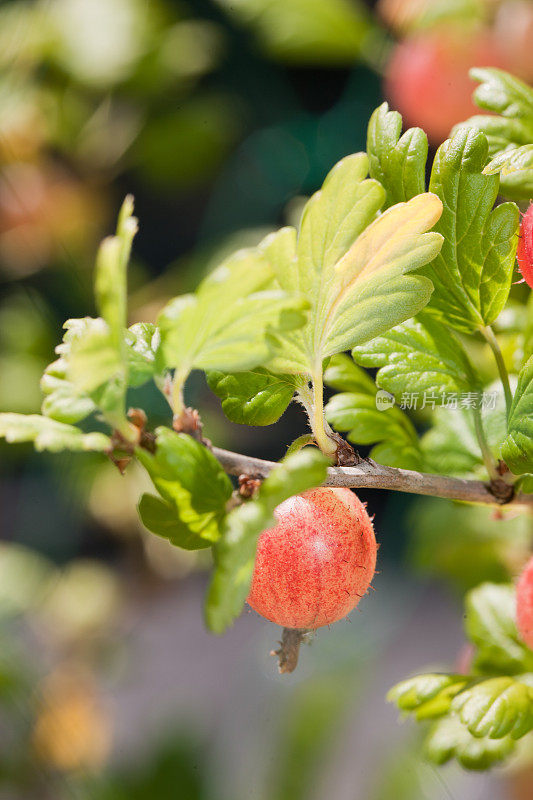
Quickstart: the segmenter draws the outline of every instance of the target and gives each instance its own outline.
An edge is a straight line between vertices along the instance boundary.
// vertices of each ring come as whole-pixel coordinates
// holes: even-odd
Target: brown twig
[[[523,506],[533,509],[533,495],[493,493],[489,484],[481,481],[455,478],[403,469],[382,466],[369,459],[362,459],[359,464],[347,467],[330,467],[324,485],[338,487],[384,489],[487,505]],[[214,447],[213,452],[227,472],[232,475],[249,474],[265,478],[277,463],[251,457]]]

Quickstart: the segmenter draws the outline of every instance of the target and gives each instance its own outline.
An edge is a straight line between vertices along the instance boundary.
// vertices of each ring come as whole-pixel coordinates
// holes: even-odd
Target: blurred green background
[[[382,570],[360,613],[319,634],[294,677],[279,678],[268,654],[280,632],[249,612],[220,640],[204,632],[201,608],[208,558],[176,550],[142,529],[134,508],[146,480],[133,466],[123,477],[100,457],[34,454],[29,447],[0,448],[0,800],[62,800],[66,798],[188,800],[396,800],[531,797],[527,775],[471,776],[450,767],[440,773],[419,759],[414,728],[399,728],[383,697],[390,684],[423,665],[451,663],[461,656],[460,593],[480,580],[508,580],[520,567],[530,546],[530,533],[520,519],[491,519],[491,512],[384,493],[361,493],[376,517]],[[465,77],[480,37],[490,38],[487,54],[528,81],[532,79],[533,4],[527,0],[381,0],[377,5],[356,0],[11,0],[0,5],[0,410],[32,413],[40,408],[39,381],[67,318],[93,314],[92,267],[97,244],[111,229],[125,193],[134,193],[140,225],[130,276],[130,321],[151,321],[168,297],[190,290],[225,254],[298,216],[303,197],[315,191],[338,158],[364,148],[370,112],[388,96],[412,124],[424,125],[433,139],[469,114],[471,85]],[[192,375],[187,401],[201,410],[208,436],[218,445],[277,460],[289,442],[305,430],[305,419],[295,407],[273,428],[241,428],[226,421],[201,376]],[[405,47],[423,48],[436,36],[444,46],[428,66],[451,93],[450,113],[442,119],[440,88],[413,107],[398,59]],[[131,403],[146,408],[152,425],[169,418],[158,392],[145,387],[132,392]]]

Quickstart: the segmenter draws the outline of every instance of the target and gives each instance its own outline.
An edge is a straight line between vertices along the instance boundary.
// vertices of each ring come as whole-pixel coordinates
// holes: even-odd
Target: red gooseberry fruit
[[[516,590],[517,625],[521,638],[529,647],[533,649],[533,558],[531,558],[525,567],[517,583]]]
[[[520,227],[518,247],[517,248],[517,259],[520,271],[525,282],[533,289],[533,203],[531,203],[528,209],[523,216]]]
[[[395,46],[386,69],[385,92],[391,103],[403,116],[406,125],[417,125],[423,129],[432,143],[439,144],[448,137],[452,126],[479,112],[471,98],[475,84],[469,77],[469,68],[476,66],[492,66],[505,68],[507,62],[492,34],[486,31],[462,31],[456,28],[441,27],[437,30],[417,34],[407,38]]]
[[[334,622],[344,617],[352,610],[367,591],[375,572],[377,546],[372,523],[365,506],[353,492],[344,488],[317,488],[301,495],[293,496],[278,506],[275,513],[278,525],[262,532],[259,539],[254,573],[248,602],[251,607],[268,620],[287,628],[314,629]]]

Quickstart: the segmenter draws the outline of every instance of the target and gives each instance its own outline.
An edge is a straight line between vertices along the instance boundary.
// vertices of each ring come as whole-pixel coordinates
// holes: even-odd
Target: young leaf
[[[500,739],[478,738],[473,736],[456,716],[448,716],[435,722],[426,740],[424,749],[427,757],[440,766],[455,757],[464,768],[474,770],[486,770],[494,764],[506,758],[515,748],[515,741],[510,737],[504,737]]]
[[[439,673],[428,673],[405,680],[393,687],[387,694],[387,700],[396,704],[399,710],[407,712],[417,712],[418,718],[428,718],[428,710],[431,704],[431,716],[437,716],[447,713],[451,705],[453,697],[464,688],[469,680],[465,676]]]
[[[384,103],[373,112],[369,122],[367,137],[367,149],[370,165],[370,175],[381,183],[387,193],[385,208],[397,203],[407,201],[419,194],[425,192],[425,171],[428,152],[428,142],[426,134],[419,128],[411,128],[401,135],[402,125],[402,116],[396,111],[388,111],[388,103]]]
[[[208,371],[207,376],[207,381],[210,388],[221,400],[224,413],[229,420],[236,423],[254,426],[261,426],[270,425],[276,422],[284,412],[294,396],[297,382],[292,375],[276,375],[262,368],[257,368],[253,371],[228,374],[216,371]]]
[[[422,273],[432,279],[435,289],[427,310],[444,322],[463,332],[472,332],[493,322],[504,307],[508,296],[514,271],[517,242],[518,210],[513,203],[504,203],[493,209],[498,191],[499,177],[481,174],[487,160],[488,148],[486,137],[476,130],[459,130],[453,137],[440,146],[434,161],[429,189],[440,197],[444,204],[444,213],[434,229],[444,235],[444,243],[440,253]]]
[[[81,395],[76,392],[72,384],[67,378],[67,364],[65,358],[61,357],[47,366],[40,382],[41,390],[45,396],[43,401],[41,410],[43,415],[64,423],[73,424],[84,419],[94,411],[96,407],[92,399],[87,395]]]
[[[450,331],[422,313],[414,320],[409,320],[368,343],[354,348],[352,355],[356,362],[366,367],[379,368],[376,378],[377,385],[399,398],[402,393],[416,392],[436,396],[436,404],[443,403],[443,394],[480,390],[480,378],[476,376],[460,343]]]
[[[416,431],[407,416],[396,406],[392,397],[390,405],[383,408],[377,406],[376,387],[370,377],[347,356],[342,354],[333,357],[325,375],[326,383],[336,389],[345,390],[331,398],[325,409],[326,419],[339,431],[347,431],[349,441],[358,444],[376,444],[370,454],[372,458],[382,464],[406,468],[417,469],[421,468],[421,456]]]
[[[2,413],[0,417],[0,436],[10,443],[23,442],[33,442],[37,451],[47,450],[53,452],[58,452],[63,450],[80,451],[105,451],[111,448],[110,438],[99,432],[84,433],[76,427],[62,423],[44,416],[9,413]]]
[[[452,710],[458,714],[461,721],[474,737],[487,737],[491,739],[500,739],[508,735],[517,740],[533,729],[533,688],[512,677],[504,676],[489,679],[476,684],[460,693],[452,702]]]
[[[272,288],[272,269],[261,248],[241,250],[229,258],[201,283],[195,295],[189,295],[172,299],[159,315],[158,324],[161,331],[161,350],[165,366],[176,368],[175,379],[179,390],[192,368],[230,372],[250,369],[268,361],[270,354],[266,333],[272,327],[278,330],[291,330],[300,326],[304,321],[306,304],[300,297]]]
[[[240,613],[249,591],[253,570],[258,537],[262,531],[275,524],[274,509],[287,498],[321,484],[325,480],[328,461],[317,449],[307,448],[290,456],[274,469],[263,483],[256,498],[231,511],[225,519],[222,538],[215,547],[215,567],[206,600],[206,618],[209,628],[216,633],[222,633]]]
[[[164,371],[158,363],[158,354],[160,339],[160,332],[153,323],[135,323],[125,333],[126,357],[128,368],[128,385],[132,387],[140,386],[152,377]]]
[[[163,507],[159,506],[156,514],[153,500],[144,500],[139,507],[142,520],[146,514],[147,527],[160,535],[165,536],[178,546],[193,549],[211,544],[219,538],[220,526],[225,515],[225,508],[232,492],[232,485],[218,461],[206,447],[186,434],[179,434],[165,427],[156,429],[156,453],[152,454],[139,447],[136,451],[137,457],[149,474],[155,487],[174,515],[175,526],[170,536],[170,514],[165,515]]]
[[[316,377],[325,358],[369,340],[418,312],[428,301],[432,288],[428,279],[405,274],[431,261],[441,248],[442,240],[438,234],[427,232],[441,216],[442,204],[435,195],[424,194],[390,208],[376,219],[376,215],[385,200],[384,190],[376,180],[367,179],[368,157],[360,153],[345,158],[329,173],[321,190],[308,201],[303,214],[300,232],[297,241],[294,229],[283,229],[265,241],[265,250],[275,266],[278,282],[288,291],[300,291],[309,301],[311,308],[307,324],[293,335],[273,337],[280,351],[268,366],[275,372],[294,372]]]
[[[465,628],[467,636],[477,647],[474,665],[479,671],[493,673],[516,674],[533,671],[533,651],[529,650],[519,639],[516,627],[516,602],[514,586],[485,583],[468,593],[465,602]]]
[[[508,434],[502,446],[502,457],[514,474],[533,473],[533,357],[531,357],[521,370],[508,421]]]

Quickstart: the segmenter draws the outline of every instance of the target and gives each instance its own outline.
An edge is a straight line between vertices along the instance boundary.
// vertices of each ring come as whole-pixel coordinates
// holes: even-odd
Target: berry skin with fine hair
[[[519,578],[516,588],[517,622],[517,626],[522,640],[533,650],[533,558],[531,558],[525,567]]]
[[[259,539],[254,573],[248,601],[249,605],[265,618],[286,628],[313,629],[341,620],[356,606],[369,587],[375,572],[377,548],[373,526],[365,506],[353,492],[344,488],[318,488],[290,498],[275,509],[276,526],[263,531]]]
[[[520,271],[524,281],[528,284],[530,288],[533,288],[533,203],[531,203],[528,209],[523,216],[520,227],[517,251],[517,259]]]

